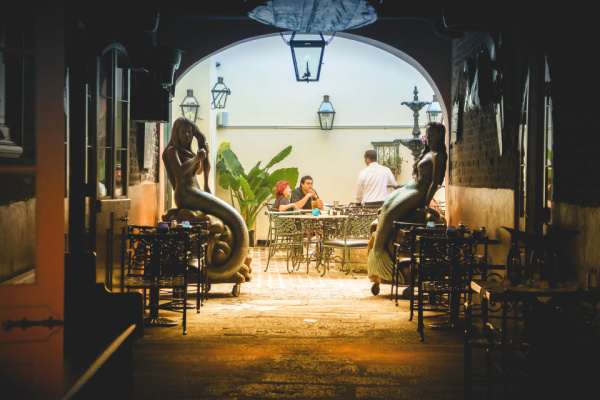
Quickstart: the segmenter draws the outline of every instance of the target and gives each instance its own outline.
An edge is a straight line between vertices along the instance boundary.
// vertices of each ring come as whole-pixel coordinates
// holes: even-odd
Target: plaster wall
[[[158,220],[156,215],[160,216],[162,212],[158,212],[157,208],[159,192],[158,187],[159,184],[153,183],[143,183],[141,184],[129,187],[129,196],[132,206],[129,212],[129,223],[135,225],[144,225],[155,226]]]
[[[511,244],[510,234],[500,226],[513,227],[514,194],[512,190],[503,189],[474,188],[459,186],[451,186],[447,189],[449,206],[452,212],[448,221],[449,225],[458,226],[459,220],[472,230],[485,226],[488,236],[492,239],[500,240],[500,244],[488,246],[488,263],[498,265],[505,264],[507,252]]]

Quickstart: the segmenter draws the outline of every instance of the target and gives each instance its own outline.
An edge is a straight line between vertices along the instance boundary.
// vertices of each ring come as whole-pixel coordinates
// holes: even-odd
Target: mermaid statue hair
[[[173,124],[171,137],[162,155],[163,161],[166,167],[168,164],[166,148],[175,147],[177,150],[187,154],[192,157],[196,155],[191,148],[191,142],[189,147],[182,146],[179,135],[179,131],[187,125],[192,127],[193,131],[194,131],[193,136],[197,138],[198,142],[198,149],[206,149],[206,138],[194,122],[184,117],[179,117]],[[176,187],[176,181],[172,171],[167,167],[167,172],[168,178],[175,190]],[[204,165],[205,170],[205,174],[208,174],[211,165],[207,162],[208,165]],[[208,160],[208,150],[207,153],[207,158],[204,160]]]
[[[448,158],[446,145],[445,144],[445,138],[446,130],[445,126],[441,123],[437,122],[430,122],[426,125],[426,129],[429,127],[437,131],[444,139],[440,141],[440,147],[437,151],[441,152],[444,157],[444,161],[442,169],[442,183],[444,178],[446,170],[446,163]],[[413,165],[413,175],[418,176],[418,170],[417,166],[419,162],[423,159],[426,154],[431,151],[430,147],[426,144],[424,144],[424,148],[416,162]]]

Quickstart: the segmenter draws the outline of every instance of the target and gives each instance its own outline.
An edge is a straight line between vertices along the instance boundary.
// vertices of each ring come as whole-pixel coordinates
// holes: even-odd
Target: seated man
[[[360,171],[357,182],[356,199],[357,204],[362,204],[366,207],[381,207],[388,194],[388,185],[396,185],[395,177],[389,168],[379,164],[377,161],[377,153],[373,150],[367,150],[364,154],[364,160],[367,167]]]
[[[293,203],[300,202],[307,194],[312,193],[314,194],[312,198],[308,201],[300,208],[310,210],[313,209],[311,203],[316,200],[317,206],[321,211],[323,208],[323,203],[316,192],[312,187],[313,185],[313,180],[311,176],[306,175],[301,178],[300,186],[293,190],[291,194],[291,202]]]

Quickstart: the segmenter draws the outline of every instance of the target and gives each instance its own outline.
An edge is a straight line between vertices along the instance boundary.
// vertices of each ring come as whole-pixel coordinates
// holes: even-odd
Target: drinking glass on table
[[[317,201],[315,200],[311,200],[311,205],[312,209],[318,208],[317,207]]]

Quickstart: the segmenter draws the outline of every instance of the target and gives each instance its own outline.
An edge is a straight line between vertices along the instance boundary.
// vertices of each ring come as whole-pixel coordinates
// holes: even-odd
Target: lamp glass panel
[[[322,35],[307,35],[295,34],[289,42],[291,48],[297,81],[318,81],[320,73],[320,69],[325,45]]]
[[[193,89],[187,89],[187,95],[184,99],[180,106],[181,107],[183,116],[188,119],[195,122],[197,115],[200,106],[197,100],[193,95]]]

